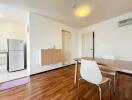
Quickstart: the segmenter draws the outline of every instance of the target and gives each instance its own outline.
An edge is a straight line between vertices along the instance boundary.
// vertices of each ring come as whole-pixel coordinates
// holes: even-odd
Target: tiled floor
[[[9,72],[5,69],[7,69],[6,65],[0,65],[0,83],[12,80],[23,77],[28,76],[29,76],[29,72],[26,70],[19,71],[15,72]]]

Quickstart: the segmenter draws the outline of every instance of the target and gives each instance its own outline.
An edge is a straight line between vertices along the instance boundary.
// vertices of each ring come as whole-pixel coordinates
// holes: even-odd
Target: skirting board
[[[1,91],[12,88],[18,86],[26,84],[30,81],[30,77],[26,77],[22,78],[10,81],[3,83],[0,84],[0,91]]]

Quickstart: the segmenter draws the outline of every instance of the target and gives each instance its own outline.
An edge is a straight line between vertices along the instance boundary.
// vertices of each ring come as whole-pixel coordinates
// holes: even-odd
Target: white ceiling
[[[2,22],[8,21],[18,23],[25,24],[27,20],[28,15],[27,11],[23,10],[8,6],[4,4],[0,4],[0,16],[1,14],[0,18],[0,22],[4,21]]]
[[[73,10],[72,5],[72,1],[74,0],[0,0],[0,2],[6,4],[10,6],[18,7],[24,9],[29,10],[33,12],[36,12],[43,15],[54,19],[60,21],[65,24],[72,26],[76,28],[80,28],[100,22],[125,13],[132,11],[132,0],[77,0],[78,3],[77,6],[84,5],[86,5],[90,7],[91,9],[91,14],[88,16],[84,18],[79,18],[74,15],[75,7]]]

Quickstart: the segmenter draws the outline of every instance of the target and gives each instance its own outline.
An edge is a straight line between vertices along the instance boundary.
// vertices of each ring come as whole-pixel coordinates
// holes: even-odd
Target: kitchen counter
[[[0,54],[4,54],[9,52],[5,50],[0,50]]]

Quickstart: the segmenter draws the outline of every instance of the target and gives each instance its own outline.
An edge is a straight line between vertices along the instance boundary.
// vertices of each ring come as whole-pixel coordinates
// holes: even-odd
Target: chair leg
[[[102,96],[101,88],[98,84],[99,92],[100,100],[101,100]]]
[[[111,100],[111,80],[109,80],[109,100]]]
[[[77,92],[77,100],[79,100],[79,96],[80,88],[80,83],[81,77],[78,81]]]

